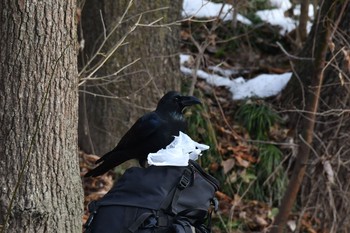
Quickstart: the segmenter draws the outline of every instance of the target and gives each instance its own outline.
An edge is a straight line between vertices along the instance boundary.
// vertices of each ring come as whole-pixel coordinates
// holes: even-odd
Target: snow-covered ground
[[[270,23],[272,25],[279,26],[281,29],[279,34],[283,35],[290,32],[296,28],[298,24],[298,23],[295,19],[288,17],[285,16],[285,11],[287,11],[292,5],[289,0],[277,1],[279,0],[270,0],[272,6],[276,7],[276,9],[262,10],[256,12],[256,15],[260,17],[263,21]],[[309,13],[308,11],[309,18],[313,19],[313,12],[314,14],[313,6],[311,3],[309,6]],[[300,4],[295,7],[293,14],[297,16],[300,15]],[[311,28],[311,22],[307,22],[307,31],[309,32]]]
[[[206,80],[207,83],[214,86],[223,86],[227,88],[232,94],[232,100],[240,100],[249,98],[254,97],[264,98],[276,95],[280,93],[287,84],[293,74],[289,72],[282,74],[261,74],[252,79],[246,80],[242,77],[236,78],[232,80],[229,78],[231,70],[228,71],[227,76],[222,76],[215,74],[210,74],[202,70],[197,70],[197,76],[202,79]],[[188,76],[192,75],[192,69],[185,67],[184,64],[187,61],[186,58],[190,58],[186,55],[180,55],[180,59],[183,63],[181,64],[181,72]]]
[[[228,77],[238,72],[234,70],[226,70],[216,66],[212,66],[207,68],[221,75],[207,73],[202,70],[197,70],[197,76],[212,85],[217,86],[225,86],[231,91],[233,100],[239,100],[254,97],[264,98],[277,95],[282,91],[289,81],[292,75],[290,72],[282,74],[260,74],[252,79],[246,80],[241,77],[232,80]],[[206,0],[184,0],[182,16],[185,17],[208,18],[217,17],[221,10],[220,18],[226,21],[228,20],[232,20],[232,5],[226,3],[222,8],[222,4],[218,3],[214,3]],[[297,22],[293,19],[284,15],[284,12],[292,6],[289,0],[270,0],[271,4],[275,9],[257,11],[256,13],[262,20],[271,24],[280,26],[281,28],[280,32],[282,35],[291,31],[296,28]],[[182,54],[180,55],[181,71],[186,75],[192,75],[192,70],[184,65],[186,62],[191,63],[192,56]],[[250,25],[251,21],[238,13],[237,20],[245,24]],[[310,4],[309,11],[309,17],[313,19],[313,6]],[[296,15],[300,15],[300,7],[297,6],[293,13]],[[308,25],[308,31],[312,27],[310,22]]]
[[[183,2],[183,6],[182,17],[186,18],[187,17],[191,17],[193,16],[197,18],[210,18],[219,16],[220,11],[222,7],[222,10],[220,16],[221,20],[227,21],[232,20],[232,5],[228,4],[223,5],[222,3],[216,3],[205,0],[184,0]],[[243,16],[239,14],[237,16],[237,20],[243,23],[248,25],[252,24],[250,20]]]
[[[228,4],[216,3],[206,0],[183,0],[183,6],[182,17],[211,18],[219,16],[222,20],[227,21],[232,20],[232,10],[233,8],[231,4]],[[282,35],[291,31],[296,28],[298,22],[292,18],[285,16],[285,12],[292,7],[290,0],[270,0],[271,5],[275,9],[261,10],[256,12],[256,15],[260,17],[264,21],[276,26],[280,26],[281,30],[280,32]],[[244,24],[250,25],[252,24],[250,20],[238,13],[237,20]],[[314,19],[314,11],[313,6],[314,5],[310,4],[308,14],[310,19]],[[293,14],[297,16],[300,15],[300,4],[295,7]],[[307,29],[310,30],[311,26],[311,22],[308,22]]]

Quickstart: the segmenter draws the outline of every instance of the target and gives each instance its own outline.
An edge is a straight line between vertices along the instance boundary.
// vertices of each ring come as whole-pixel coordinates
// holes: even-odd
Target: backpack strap
[[[150,212],[148,212],[141,214],[135,221],[128,229],[130,232],[136,232],[145,221],[147,219],[153,215],[154,215],[154,214]]]
[[[98,203],[96,202],[98,201],[93,201],[89,203],[88,207],[90,214],[90,215],[83,227],[85,228],[85,229],[84,233],[89,233],[91,231],[90,226],[94,218],[97,213],[97,211],[99,207]]]
[[[175,186],[175,191],[173,196],[170,195],[166,198],[171,200],[167,200],[162,204],[169,205],[171,202],[171,206],[168,207],[171,212],[171,213],[176,215],[178,212],[177,208],[176,208],[178,200],[182,191],[188,187],[191,183],[193,179],[193,170],[189,169],[191,168],[186,168],[183,173],[176,187]],[[165,210],[168,206],[165,206]]]
[[[155,232],[169,232],[165,230],[167,229],[173,224],[174,218],[174,217],[168,215],[162,211],[158,211],[156,212],[147,212],[140,215],[128,229],[127,233],[134,232],[135,232],[141,228],[155,228],[158,230]]]

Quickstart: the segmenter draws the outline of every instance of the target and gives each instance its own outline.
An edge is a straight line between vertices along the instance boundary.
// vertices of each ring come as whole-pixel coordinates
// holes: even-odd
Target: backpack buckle
[[[217,212],[219,208],[219,202],[217,198],[215,197],[214,196],[211,200],[212,204],[214,208],[214,211]]]
[[[185,189],[190,183],[191,179],[191,172],[189,170],[185,170],[183,175],[182,175],[180,180],[178,184],[178,188],[181,190]]]

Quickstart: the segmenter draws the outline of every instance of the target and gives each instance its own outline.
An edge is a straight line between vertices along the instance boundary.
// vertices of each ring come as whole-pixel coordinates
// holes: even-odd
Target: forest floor
[[[220,211],[214,215],[214,225],[213,232],[263,232],[267,230],[277,212],[291,165],[290,159],[294,150],[285,145],[289,140],[288,116],[280,113],[280,94],[266,98],[252,98],[248,100],[233,100],[231,92],[226,87],[209,85],[205,80],[198,78],[194,95],[200,97],[204,103],[204,107],[189,111],[187,114],[193,127],[190,132],[191,137],[199,142],[209,144],[212,148],[208,153],[204,153],[201,163],[204,168],[219,179],[223,186],[221,191],[216,193],[220,203]],[[182,65],[191,69],[199,69],[209,74],[222,74],[225,70],[230,72],[225,75],[231,80],[240,77],[249,80],[260,74],[280,74],[291,72],[290,61],[285,52],[296,54],[298,50],[294,31],[284,35],[280,35],[280,28],[263,23],[248,28],[244,25],[238,24],[236,28],[229,22],[196,22],[186,21],[182,23],[181,40],[181,53],[191,55]],[[247,104],[259,106],[267,106],[266,114],[276,114],[279,120],[272,121],[263,137],[256,136],[259,132],[253,128],[249,130],[247,124],[237,112],[242,113],[244,108]],[[115,178],[119,176],[115,171],[110,171],[102,176],[95,178],[84,178],[85,206],[91,201],[101,198],[112,187]],[[297,211],[290,218],[288,225],[291,231],[298,225],[306,232],[316,232],[313,226],[317,219],[312,218],[305,213],[302,217]],[[261,169],[263,145],[272,145],[276,146],[265,150],[278,150],[279,159],[264,159],[271,167],[270,174],[262,174]],[[87,170],[92,168],[99,156],[80,153],[80,164],[82,177]],[[197,55],[199,48],[204,50],[202,56]],[[183,79],[188,84],[191,80],[190,76]],[[87,219],[88,213],[86,209],[83,222]],[[211,67],[220,67],[222,70],[215,70]],[[197,68],[196,59],[201,59]],[[281,171],[285,174],[277,177]]]

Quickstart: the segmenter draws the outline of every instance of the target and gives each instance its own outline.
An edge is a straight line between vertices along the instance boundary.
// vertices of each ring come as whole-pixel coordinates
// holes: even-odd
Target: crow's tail
[[[110,151],[112,152],[109,152],[96,161],[96,163],[100,163],[97,167],[90,171],[85,174],[84,177],[90,177],[90,176],[94,177],[99,176],[105,173],[129,159],[128,157],[120,153],[116,153],[115,151]]]
[[[92,170],[88,172],[83,176],[86,177],[91,177],[89,176],[96,177],[102,175],[107,172],[114,167],[116,167],[112,165],[105,162],[104,162]]]

